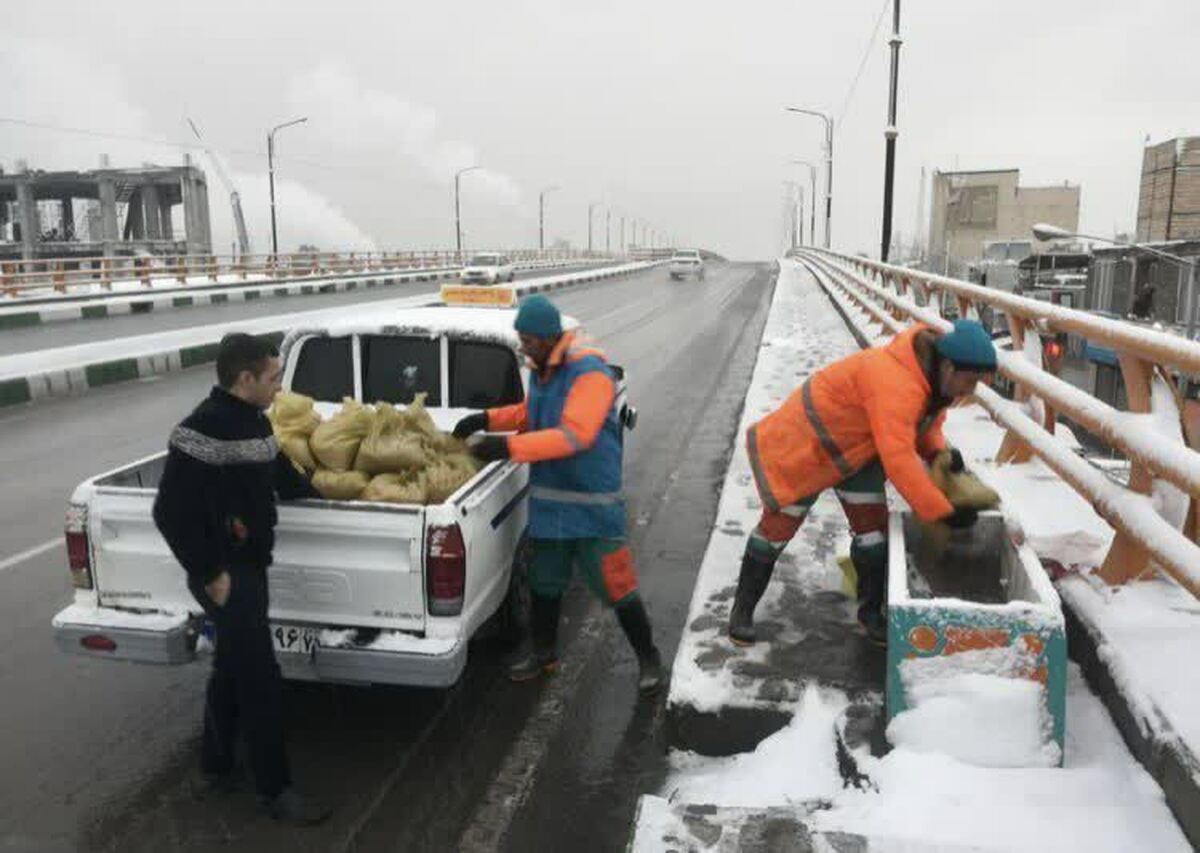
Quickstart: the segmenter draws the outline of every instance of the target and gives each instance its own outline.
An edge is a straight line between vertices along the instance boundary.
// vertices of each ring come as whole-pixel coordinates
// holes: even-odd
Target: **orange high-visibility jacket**
[[[773,512],[836,485],[878,456],[887,476],[920,518],[928,522],[950,515],[954,508],[933,482],[921,457],[929,458],[946,444],[941,428],[946,416],[944,410],[933,417],[928,411],[932,390],[913,345],[918,335],[926,334],[917,347],[931,346],[934,331],[919,324],[900,334],[887,347],[865,350],[834,363],[816,373],[779,408],[748,429],[747,440],[751,464],[763,503]]]

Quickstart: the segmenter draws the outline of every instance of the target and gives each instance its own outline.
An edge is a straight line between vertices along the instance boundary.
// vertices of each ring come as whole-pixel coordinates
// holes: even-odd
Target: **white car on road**
[[[515,277],[515,268],[511,259],[504,255],[497,253],[480,253],[471,257],[469,261],[462,271],[461,277],[462,283],[476,283],[493,284],[513,281]]]
[[[690,275],[695,276],[698,280],[703,280],[705,276],[705,267],[703,259],[698,250],[690,249],[677,249],[671,259],[669,267],[670,276],[674,281]]]

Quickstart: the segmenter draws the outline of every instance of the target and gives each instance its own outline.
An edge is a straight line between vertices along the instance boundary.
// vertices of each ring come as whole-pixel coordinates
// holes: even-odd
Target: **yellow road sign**
[[[441,298],[445,305],[505,308],[513,307],[517,304],[516,293],[512,287],[480,287],[450,284],[442,284],[441,289]]]

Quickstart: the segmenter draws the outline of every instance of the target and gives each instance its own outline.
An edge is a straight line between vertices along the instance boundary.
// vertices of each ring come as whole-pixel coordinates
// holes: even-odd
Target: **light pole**
[[[544,199],[546,194],[561,189],[561,187],[555,185],[542,189],[539,194],[539,250],[544,250]]]
[[[897,122],[898,68],[900,46],[902,42],[899,35],[900,19],[900,0],[893,0],[893,34],[890,40],[891,60],[888,118],[888,124],[885,130],[885,171],[881,247],[881,259],[885,264],[888,260],[892,229],[893,195],[896,139],[898,135]]]
[[[284,128],[306,122],[306,116],[274,126],[268,133],[268,153],[270,202],[272,245],[272,260],[276,257],[278,252],[277,243],[276,210],[274,172],[273,166],[274,136],[276,132]]]
[[[795,165],[802,165],[808,167],[810,178],[810,219],[809,242],[811,246],[816,244],[815,220],[816,202],[816,168],[814,164],[806,160],[793,159],[790,162]]]
[[[792,201],[790,236],[791,247],[794,251],[802,241],[798,233],[802,221],[803,191],[802,185],[795,181],[785,180],[782,183],[789,187],[789,201]]]
[[[1036,239],[1044,241],[1056,239],[1073,238],[1092,240],[1130,248],[1135,251],[1141,251],[1168,260],[1189,270],[1186,297],[1186,318],[1185,335],[1188,340],[1193,340],[1195,335],[1196,317],[1195,293],[1197,285],[1197,274],[1198,258],[1186,258],[1169,253],[1144,244],[1133,243],[1112,238],[1107,238],[1072,232],[1054,225],[1041,223],[1033,225],[1032,232]],[[1131,288],[1135,282],[1130,281]]]
[[[624,256],[625,248],[625,216],[623,213],[620,218],[620,228],[619,253]]]
[[[483,168],[477,165],[473,165],[459,170],[455,173],[454,185],[455,193],[455,215],[456,237],[456,253],[457,261],[461,264],[462,254],[462,240],[460,206],[460,181],[461,175],[471,171],[477,170]]]
[[[606,254],[610,253],[611,249],[611,208],[606,208],[606,221],[605,225],[606,229]]]
[[[588,210],[588,250],[590,254],[593,250],[593,211],[600,204],[597,202],[589,203]]]
[[[818,117],[824,121],[826,133],[825,147],[826,151],[826,201],[824,247],[830,248],[831,232],[832,183],[833,177],[833,134],[834,120],[832,116],[822,112],[804,108],[792,107],[785,107],[787,111]]]

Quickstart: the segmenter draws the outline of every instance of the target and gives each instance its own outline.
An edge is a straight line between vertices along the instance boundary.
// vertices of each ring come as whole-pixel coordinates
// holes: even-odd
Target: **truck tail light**
[[[113,652],[117,650],[117,643],[110,638],[103,635],[95,634],[84,636],[80,641],[81,646],[92,651]]]
[[[85,505],[71,504],[68,508],[65,523],[65,536],[69,567],[74,587],[78,589],[93,589],[93,581],[90,560],[90,545],[87,532],[87,509]]]
[[[426,555],[427,594],[429,614],[433,616],[455,616],[461,613],[464,597],[466,560],[465,545],[459,525],[452,524],[447,526],[433,526],[429,528]]]

